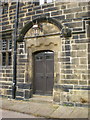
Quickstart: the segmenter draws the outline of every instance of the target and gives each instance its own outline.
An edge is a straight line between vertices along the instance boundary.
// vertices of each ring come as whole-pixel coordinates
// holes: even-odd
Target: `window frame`
[[[2,6],[3,7],[2,10],[2,14],[7,14],[8,12],[8,3],[6,3],[4,2]]]
[[[6,66],[6,52],[2,52],[2,66]],[[5,57],[4,59],[4,55],[5,53]]]
[[[11,39],[8,39],[6,40],[6,39],[2,39],[2,66],[11,66],[12,65],[12,40]],[[5,60],[4,60],[4,57],[3,54],[7,54],[5,55]],[[5,46],[4,43],[6,43]],[[6,42],[4,42],[5,40]],[[5,47],[3,48],[3,47]],[[5,49],[4,49],[5,48]]]
[[[46,3],[51,3],[55,1],[56,0],[39,0],[40,5],[42,5]]]

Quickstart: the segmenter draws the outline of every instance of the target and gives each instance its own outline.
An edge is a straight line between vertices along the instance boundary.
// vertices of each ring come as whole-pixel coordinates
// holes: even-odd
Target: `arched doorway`
[[[63,48],[62,43],[62,39],[64,42],[64,38],[63,37],[67,35],[68,37],[68,32],[66,28],[57,20],[53,18],[42,17],[38,17],[40,18],[37,18],[25,25],[23,29],[21,31],[18,39],[17,42],[23,42],[25,41],[26,50],[28,59],[27,61],[28,61],[26,65],[26,72],[27,77],[25,78],[28,83],[31,84],[30,93],[32,97],[32,93],[47,95],[45,94],[52,94],[53,92],[53,97],[56,96],[57,98],[58,90],[59,89],[55,89],[55,85],[57,85],[61,83],[60,81],[61,79],[60,72],[61,74],[61,64],[62,50]],[[43,29],[41,30],[39,27],[39,34],[37,35],[33,34],[33,25],[36,24],[36,23],[41,25]],[[50,69],[52,73],[53,74],[49,74],[49,72],[43,72],[47,70],[46,69],[47,64],[49,65],[47,66],[54,67]],[[46,53],[47,55],[51,55],[53,59],[46,59],[45,57]],[[42,64],[43,62],[45,67],[41,67],[43,66]],[[42,54],[42,60],[40,57]],[[33,58],[33,54],[34,52],[34,56]],[[65,29],[66,31],[63,30]],[[41,52],[36,52],[39,51]],[[34,61],[33,59],[34,57]],[[50,51],[47,51],[48,50]],[[51,53],[53,54],[50,54]],[[50,75],[52,76],[49,76]],[[51,80],[53,81],[50,81]]]
[[[35,52],[34,55],[34,81],[33,85],[34,89],[34,94],[48,95],[52,95],[53,91],[54,77],[54,52],[52,51],[41,51],[39,52]]]

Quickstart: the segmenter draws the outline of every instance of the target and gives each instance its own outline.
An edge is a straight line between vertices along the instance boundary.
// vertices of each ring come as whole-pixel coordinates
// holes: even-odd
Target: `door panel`
[[[41,80],[45,78],[39,77],[37,75],[36,80],[36,81],[35,85],[36,83],[35,88],[36,86],[35,90],[36,88],[35,93],[38,94],[41,93],[39,94],[44,94],[44,89],[45,91],[43,80]]]
[[[46,78],[46,83],[47,81],[46,86],[46,93],[48,94],[52,94],[53,88],[53,84],[52,79],[54,78],[48,75]]]
[[[46,73],[51,73],[52,75],[54,71],[53,64],[53,60],[47,60],[46,63]]]
[[[44,82],[42,82],[46,80],[44,80],[45,78],[44,77],[45,67],[44,63],[44,59],[43,55],[39,53],[40,54],[35,55],[35,93],[39,94],[37,93],[43,94],[44,88],[45,90],[44,86]]]
[[[34,89],[36,91],[33,91],[37,94],[52,94],[53,88],[54,74],[54,56],[53,52],[41,52],[36,54],[35,55],[35,59],[34,63],[35,71],[35,78],[34,83],[35,81],[34,86],[35,84]]]
[[[54,58],[53,54],[50,54],[48,58],[50,59],[46,59],[46,83],[47,81],[46,88],[47,86],[46,90],[48,94],[52,94],[53,86],[54,72]]]

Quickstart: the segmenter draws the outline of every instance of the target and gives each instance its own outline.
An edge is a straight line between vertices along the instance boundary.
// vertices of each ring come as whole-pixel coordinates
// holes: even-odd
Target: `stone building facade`
[[[55,1],[50,3],[46,3],[41,5],[29,2],[19,2],[19,10],[18,25],[17,32],[18,30],[17,39],[17,70],[16,99],[30,99],[35,94],[45,95],[49,95],[53,96],[53,101],[63,105],[65,104],[70,105],[86,105],[89,103],[90,77],[90,2],[63,2]],[[0,95],[12,98],[13,73],[13,64],[14,58],[13,60],[14,38],[15,22],[16,6],[16,2],[3,3],[3,1],[0,6],[1,13],[0,18],[0,35],[3,37],[0,37],[0,91]]]

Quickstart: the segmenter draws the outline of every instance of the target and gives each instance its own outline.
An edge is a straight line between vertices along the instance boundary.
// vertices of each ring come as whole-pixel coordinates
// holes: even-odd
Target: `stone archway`
[[[17,42],[23,42],[24,41],[24,37],[26,33],[27,33],[30,28],[32,28],[33,25],[37,23],[35,22],[39,23],[43,22],[47,22],[53,24],[58,27],[59,31],[63,32],[61,34],[65,37],[71,37],[71,29],[70,31],[69,27],[62,25],[62,23],[56,19],[55,18],[51,18],[47,16],[42,17],[44,16],[40,17],[38,17],[29,22],[25,25],[21,31],[19,36],[17,40]]]
[[[17,42],[23,42],[25,34],[27,33],[30,28],[32,28],[33,25],[37,23],[36,22],[38,23],[45,22],[51,23],[58,27],[60,31],[62,30],[63,26],[57,19],[51,18],[46,16],[44,17],[38,17],[35,19],[34,19],[25,25],[21,31],[18,39],[17,38]]]
[[[34,76],[33,71],[33,53],[37,52],[38,51],[44,51],[49,50],[54,52],[54,85],[57,84],[59,84],[60,80],[60,68],[61,62],[60,64],[60,59],[57,58],[60,58],[62,49],[62,41],[61,43],[63,36],[61,39],[60,34],[55,34],[47,36],[48,35],[44,36],[40,36],[40,37],[38,36],[29,38],[25,41],[25,36],[29,31],[36,22],[37,20],[37,23],[42,23],[44,22],[49,23],[53,25],[53,27],[56,27],[58,32],[60,33],[61,32],[65,33],[64,32],[66,33],[61,35],[69,36],[67,35],[71,36],[70,35],[71,32],[67,30],[69,29],[64,29],[61,23],[57,20],[52,18],[45,17],[41,17],[36,19],[35,19],[27,24],[22,30],[18,39],[17,42],[23,42],[24,40],[26,44],[26,50],[28,54],[28,59],[27,70],[29,77],[30,78],[28,82],[31,84],[33,84],[34,77],[33,74]],[[54,86],[53,88],[53,96],[54,94]],[[67,31],[64,31],[65,30]],[[33,91],[33,88],[32,89]]]

